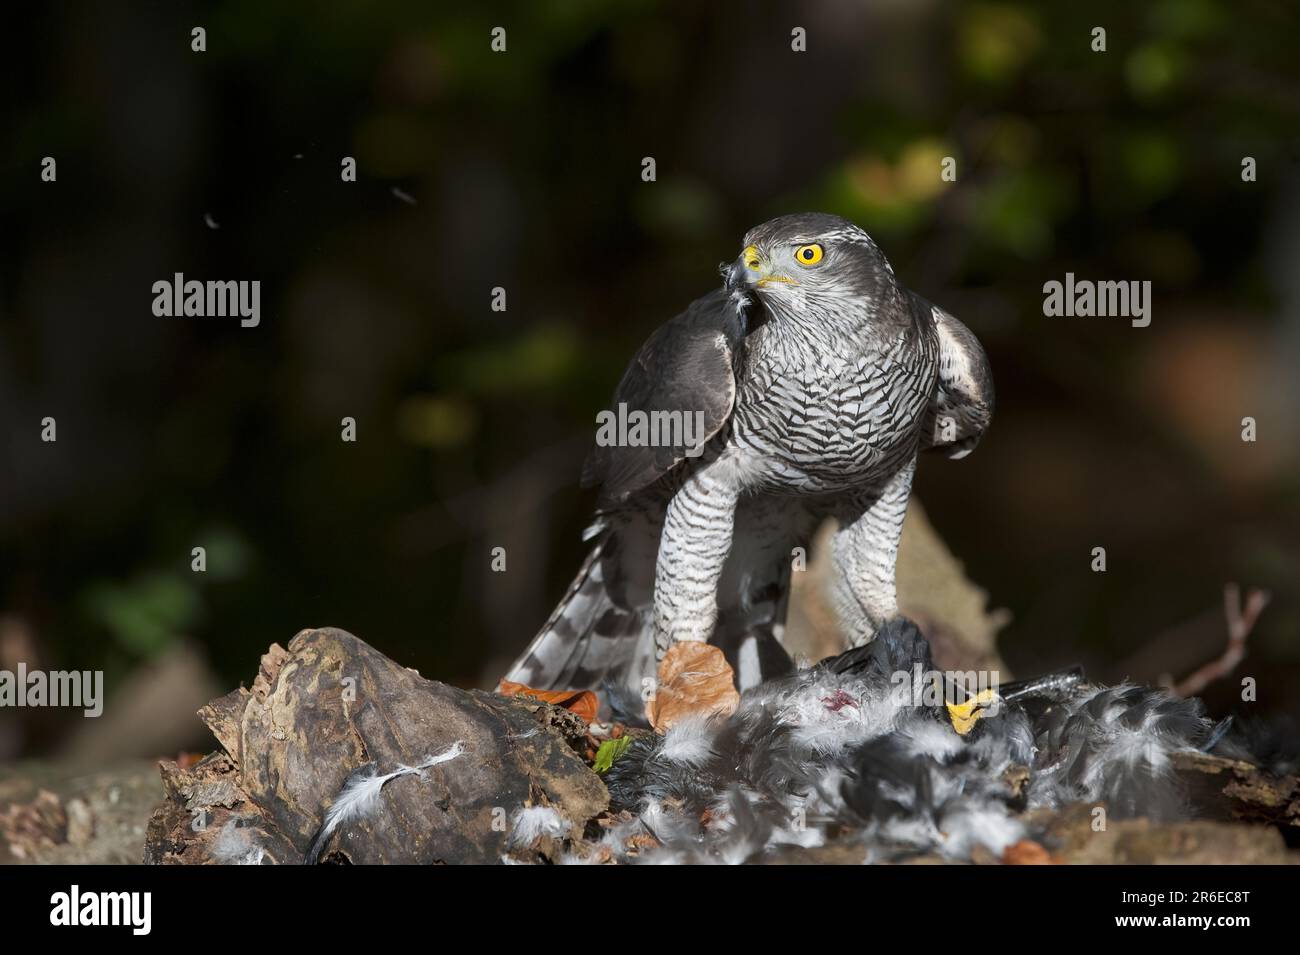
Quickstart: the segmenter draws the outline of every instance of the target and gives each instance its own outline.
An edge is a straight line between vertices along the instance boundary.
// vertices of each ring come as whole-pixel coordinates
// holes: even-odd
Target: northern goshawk
[[[587,535],[594,546],[562,601],[506,678],[538,688],[646,687],[667,649],[679,641],[708,641],[723,650],[742,690],[793,667],[780,644],[795,548],[806,547],[816,527],[829,516],[841,522],[833,541],[833,604],[848,642],[860,646],[896,613],[895,560],[918,452],[931,447],[960,458],[976,445],[993,415],[993,386],[985,354],[973,334],[952,316],[904,287],[870,236],[851,222],[825,213],[777,217],[747,233],[739,259],[724,268],[725,286],[702,297],[653,333],[630,364],[615,392],[613,408],[703,416],[704,442],[597,444],[584,469],[583,484],[600,486],[596,518]]]

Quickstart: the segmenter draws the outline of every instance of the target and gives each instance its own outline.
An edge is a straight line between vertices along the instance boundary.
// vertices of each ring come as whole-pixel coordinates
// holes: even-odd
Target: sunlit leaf
[[[623,755],[631,744],[633,738],[626,735],[621,737],[604,741],[598,748],[593,766],[594,771],[601,774],[605,773],[612,767],[613,763]]]
[[[598,697],[592,691],[563,690],[557,691],[541,690],[519,683],[502,680],[497,691],[506,696],[516,696],[533,699],[552,704],[570,710],[589,723],[596,718],[599,707]]]

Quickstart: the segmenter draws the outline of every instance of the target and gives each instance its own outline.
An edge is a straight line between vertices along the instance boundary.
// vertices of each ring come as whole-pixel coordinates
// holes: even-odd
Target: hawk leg
[[[903,520],[906,512],[916,460],[914,455],[875,493],[856,497],[856,506],[843,513],[848,519],[832,540],[834,571],[831,599],[849,646],[860,646],[870,641],[880,626],[897,614],[895,568]]]
[[[796,668],[782,644],[795,547],[807,547],[820,519],[801,498],[761,494],[746,494],[737,505],[732,550],[726,562],[719,585],[719,616],[712,642],[721,648],[736,674],[738,687],[742,691],[773,677],[785,676]]]
[[[675,494],[667,507],[655,571],[654,608],[653,618],[657,653],[660,660],[673,644],[682,641],[707,642],[713,634],[718,615],[717,592],[719,582],[732,542],[739,485],[734,469],[724,457],[692,473]]]

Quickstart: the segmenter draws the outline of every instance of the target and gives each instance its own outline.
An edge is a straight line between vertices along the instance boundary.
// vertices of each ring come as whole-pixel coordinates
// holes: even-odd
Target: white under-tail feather
[[[373,815],[379,805],[379,796],[384,786],[394,779],[408,775],[423,775],[424,770],[459,757],[464,751],[463,741],[457,741],[441,753],[427,758],[416,766],[400,765],[392,772],[380,775],[373,765],[361,769],[350,775],[328,811],[320,830],[313,842],[306,859],[307,864],[314,864],[328,839],[338,827]]]

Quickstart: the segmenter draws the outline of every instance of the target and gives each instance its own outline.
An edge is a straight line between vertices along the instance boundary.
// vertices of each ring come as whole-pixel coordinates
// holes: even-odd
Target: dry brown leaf
[[[655,696],[647,705],[647,717],[655,729],[662,733],[675,721],[686,715],[730,715],[738,705],[739,695],[735,687],[733,671],[719,648],[701,642],[684,641],[675,644],[668,650],[658,668]]]
[[[1057,864],[1057,860],[1039,843],[1032,840],[1024,839],[1009,846],[1003,851],[1002,862],[1008,865],[1048,865]]]
[[[572,690],[550,691],[533,688],[521,683],[502,680],[497,691],[504,696],[519,696],[528,697],[556,705],[569,710],[582,718],[585,722],[591,722],[596,718],[599,707],[599,700],[595,693],[585,690]]]

